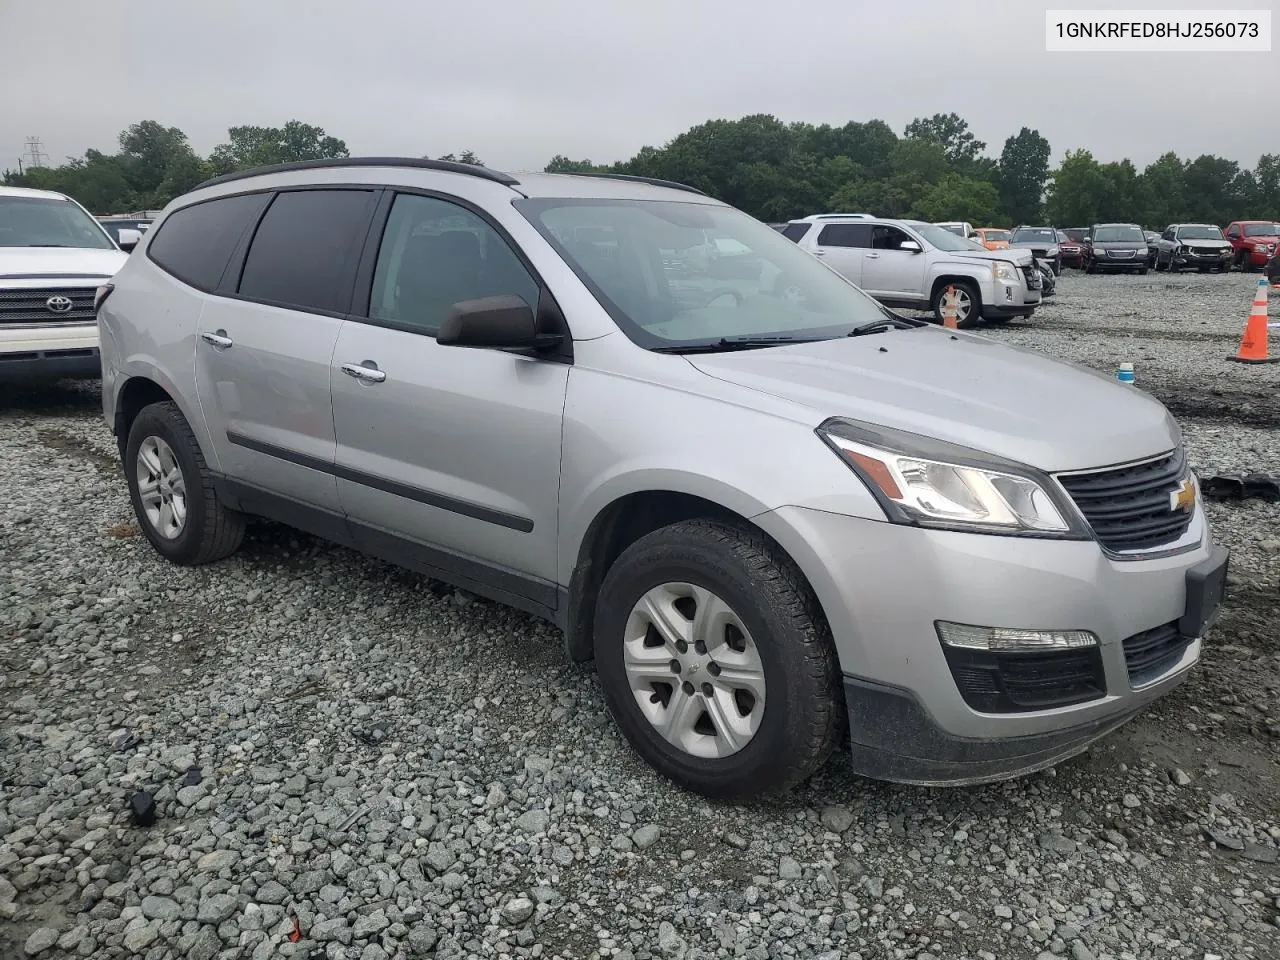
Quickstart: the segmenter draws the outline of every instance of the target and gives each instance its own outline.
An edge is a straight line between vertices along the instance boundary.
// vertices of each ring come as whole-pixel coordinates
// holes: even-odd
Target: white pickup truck
[[[95,308],[95,292],[122,267],[128,256],[81,205],[60,193],[0,186],[0,382],[27,379],[94,378],[100,376],[99,339]]]
[[[941,323],[944,297],[949,286],[956,289],[958,326],[971,327],[981,319],[994,323],[1031,315],[1041,301],[1042,281],[1029,249],[1004,249],[991,251],[940,226],[919,221],[886,219],[863,215],[819,215],[789,222],[781,232],[881,302],[892,307],[932,311]]]

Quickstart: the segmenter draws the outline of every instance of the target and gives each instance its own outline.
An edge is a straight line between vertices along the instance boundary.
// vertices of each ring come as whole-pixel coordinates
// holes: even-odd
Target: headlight
[[[829,420],[817,429],[820,437],[855,471],[881,503],[891,521],[905,524],[994,533],[1083,538],[1088,534],[1067,518],[1072,512],[1051,493],[1053,481],[1031,469],[998,460],[967,448],[895,430],[859,424],[838,418]]]
[[[1268,251],[1268,245],[1261,243],[1257,243],[1254,248],[1256,252],[1260,252],[1264,253]]]
[[[997,261],[993,263],[993,273],[995,278],[999,280],[1010,281],[1018,281],[1019,275],[1017,268],[1011,263],[1004,261]]]

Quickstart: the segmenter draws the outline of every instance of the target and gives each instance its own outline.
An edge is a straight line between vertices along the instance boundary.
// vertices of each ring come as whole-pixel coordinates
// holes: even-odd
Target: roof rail
[[[508,174],[479,165],[423,158],[385,157],[347,157],[343,158],[297,161],[263,166],[237,171],[206,180],[192,189],[200,189],[211,186],[264,175],[314,169],[357,167],[399,167],[434,170],[468,175],[510,186],[518,185],[519,181]]]
[[[813,222],[828,219],[874,219],[876,215],[865,213],[822,213],[806,216],[801,220]]]
[[[708,196],[705,192],[692,186],[673,181],[647,177],[612,173],[591,172],[568,174],[575,176],[591,177],[644,183],[693,193],[704,196]]]

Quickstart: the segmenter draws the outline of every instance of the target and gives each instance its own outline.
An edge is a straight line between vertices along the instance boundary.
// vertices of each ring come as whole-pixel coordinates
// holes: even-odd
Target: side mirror
[[[545,349],[559,344],[563,338],[558,334],[538,334],[535,315],[531,307],[520,297],[507,295],[457,302],[437,333],[437,342],[442,345],[503,349]]]
[[[118,246],[123,250],[130,253],[142,239],[142,235],[140,231],[130,228],[122,228],[119,233]]]
[[[901,250],[916,253],[922,252],[921,247],[915,240],[905,240],[900,243],[899,248]]]

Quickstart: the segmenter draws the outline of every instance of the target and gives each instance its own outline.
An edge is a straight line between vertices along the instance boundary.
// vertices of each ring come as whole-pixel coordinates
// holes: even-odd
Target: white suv
[[[964,239],[944,227],[919,221],[883,219],[861,214],[842,216],[825,215],[792,221],[780,232],[884,304],[895,308],[932,310],[941,323],[943,298],[950,286],[956,290],[957,320],[960,327],[971,327],[981,319],[994,323],[1031,315],[1042,300],[1042,280],[1029,251],[1022,249],[987,250],[977,242]]]
[[[77,201],[56,192],[0,186],[0,383],[21,378],[97,377],[100,373],[98,333],[95,316],[95,291],[115,274],[128,258],[96,220]]]

